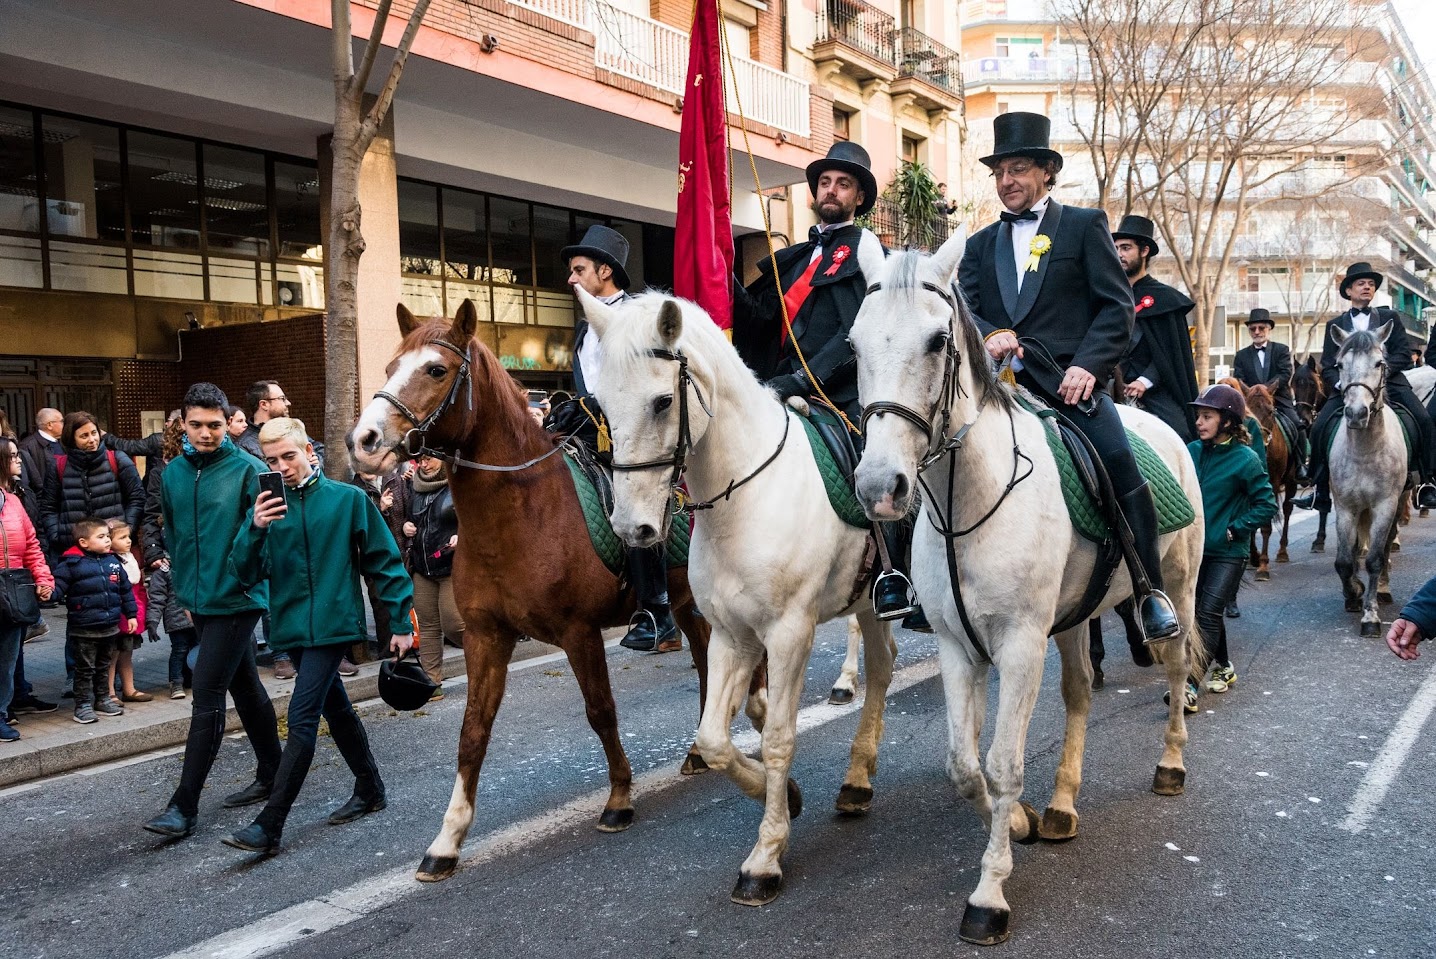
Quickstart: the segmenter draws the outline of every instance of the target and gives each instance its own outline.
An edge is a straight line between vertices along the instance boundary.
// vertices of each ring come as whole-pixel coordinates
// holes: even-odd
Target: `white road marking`
[[[306,939],[368,917],[376,910],[394,904],[426,888],[414,879],[414,866],[401,867],[263,917],[171,954],[163,959],[257,959],[274,953]],[[510,855],[535,844],[564,829],[592,821],[609,796],[606,787],[470,842],[459,869],[466,869]],[[798,713],[797,726],[800,734],[859,711],[864,697],[859,695],[851,704],[837,706],[824,702],[804,708]],[[687,780],[679,774],[680,760],[635,776],[634,793],[648,796],[674,788]],[[939,674],[937,657],[933,655],[895,672],[889,690],[890,698]],[[733,738],[737,748],[746,752],[759,746],[759,734],[750,730]],[[515,666],[528,666],[548,657],[537,657]]]
[[[1339,824],[1339,828],[1358,834],[1364,830],[1376,813],[1436,705],[1436,667],[1434,665],[1388,737],[1379,754],[1371,764],[1349,806],[1347,817]]]

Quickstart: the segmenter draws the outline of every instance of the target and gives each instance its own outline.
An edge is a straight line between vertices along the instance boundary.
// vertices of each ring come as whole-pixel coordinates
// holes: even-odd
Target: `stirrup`
[[[620,641],[622,647],[639,651],[649,652],[657,648],[659,641],[659,630],[656,618],[653,612],[640,606],[629,619],[628,631]],[[652,645],[640,645],[637,641],[629,642],[635,631],[642,623],[645,617],[652,632]]]
[[[1137,604],[1136,617],[1138,627],[1142,631],[1145,645],[1152,645],[1169,641],[1179,636],[1181,632],[1180,623],[1177,619],[1174,605],[1165,592],[1159,589],[1150,589]],[[1142,608],[1150,600],[1155,600],[1166,605],[1172,616],[1175,628],[1163,635],[1154,636],[1147,634],[1146,625],[1143,621],[1143,612]]]
[[[872,602],[874,613],[880,621],[890,621],[904,618],[920,608],[913,598],[914,592],[909,576],[896,569],[892,569],[882,573],[875,579],[872,595]],[[894,577],[901,581],[904,587],[904,604],[899,608],[883,611],[878,608],[878,597],[884,582]]]

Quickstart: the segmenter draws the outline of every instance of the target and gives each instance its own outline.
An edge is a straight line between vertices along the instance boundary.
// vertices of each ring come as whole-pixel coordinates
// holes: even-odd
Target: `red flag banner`
[[[690,50],[679,141],[678,186],[674,262],[674,293],[702,305],[722,330],[732,328],[732,280],[734,255],[729,184],[729,169],[726,139],[726,106],[723,88],[718,0],[697,0],[690,42]]]

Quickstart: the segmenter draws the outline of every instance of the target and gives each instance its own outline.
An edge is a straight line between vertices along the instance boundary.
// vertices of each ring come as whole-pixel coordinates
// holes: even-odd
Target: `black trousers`
[[[626,554],[626,567],[629,579],[635,591],[639,607],[655,612],[667,610],[670,604],[667,581],[666,543],[654,547],[629,549]],[[679,516],[674,522],[687,522],[686,516]]]
[[[1196,619],[1209,656],[1214,664],[1225,665],[1231,663],[1227,642],[1225,609],[1236,597],[1246,563],[1246,557],[1226,557],[1204,556],[1200,567],[1196,589]]]
[[[1094,446],[1112,482],[1114,491],[1119,498],[1140,488],[1145,481],[1141,474],[1116,408],[1109,395],[1104,392],[1093,392],[1094,409],[1090,415],[1044,390],[1037,380],[1024,371],[1018,373],[1018,381],[1068,418],[1073,424]]]
[[[257,821],[273,836],[279,835],[311,767],[316,748],[320,715],[327,720],[335,744],[356,779],[355,791],[369,800],[384,790],[364,727],[348,697],[338,671],[341,660],[349,648],[349,643],[289,651],[297,670],[295,687],[288,709],[288,734],[270,796]]]
[[[1429,481],[1436,473],[1436,463],[1432,462],[1436,454],[1436,428],[1428,411],[1419,401],[1409,385],[1388,383],[1386,390],[1388,401],[1410,413],[1418,435],[1412,438],[1415,445],[1415,461],[1424,481]],[[1317,416],[1311,432],[1313,464],[1319,466],[1321,474],[1320,479],[1324,480],[1329,433],[1337,425],[1334,421],[1343,414],[1344,402],[1340,393],[1328,397]]]
[[[256,780],[272,783],[279,767],[282,751],[277,732],[276,714],[258,673],[252,634],[261,615],[259,611],[223,616],[192,615],[201,642],[193,672],[193,706],[180,783],[170,801],[189,817],[197,814],[199,797],[225,733],[226,693],[232,696],[243,727],[255,752],[257,763]]]

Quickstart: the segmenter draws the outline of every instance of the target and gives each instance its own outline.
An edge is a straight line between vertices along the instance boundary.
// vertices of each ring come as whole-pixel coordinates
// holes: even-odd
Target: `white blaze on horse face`
[[[379,472],[387,465],[385,461],[393,449],[413,426],[392,403],[376,395],[365,407],[350,435],[355,463],[365,472]],[[429,365],[444,362],[444,357],[436,347],[426,346],[398,357],[394,372],[382,387],[382,391],[401,398],[406,386]],[[413,410],[420,415],[428,414],[429,410]],[[371,442],[378,437],[377,446]]]

